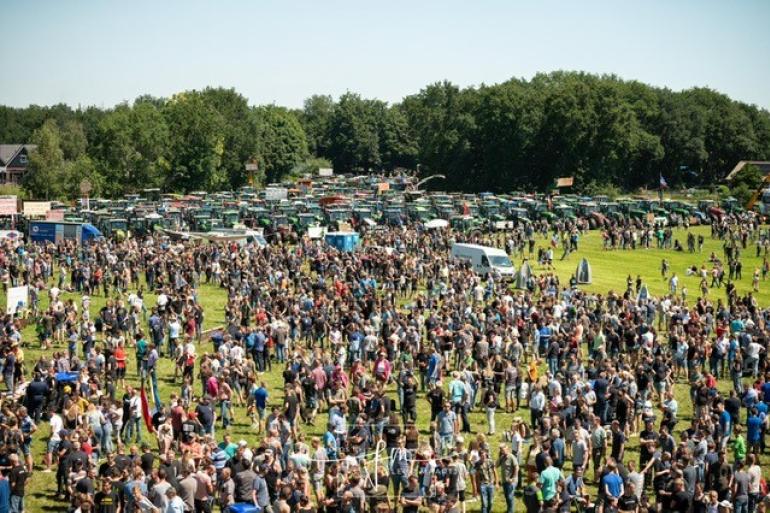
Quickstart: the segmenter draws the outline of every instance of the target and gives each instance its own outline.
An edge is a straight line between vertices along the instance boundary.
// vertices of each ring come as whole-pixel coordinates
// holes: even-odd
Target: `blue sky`
[[[15,106],[59,103],[108,107],[145,93],[164,97],[182,90],[212,86],[234,87],[254,104],[273,103],[297,108],[312,93],[337,95],[350,91],[395,102],[430,83],[446,79],[465,87],[561,69],[608,73],[676,90],[705,85],[746,102],[770,109],[770,1],[655,0],[491,1],[361,1],[159,0],[153,1],[1,0],[0,9],[4,21],[0,46],[0,103]]]

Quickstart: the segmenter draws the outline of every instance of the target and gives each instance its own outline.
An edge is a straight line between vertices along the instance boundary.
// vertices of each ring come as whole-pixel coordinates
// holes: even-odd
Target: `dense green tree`
[[[166,158],[169,142],[169,131],[163,114],[152,102],[139,102],[132,107],[122,104],[105,116],[100,122],[96,139],[100,145],[93,152],[98,161],[98,166],[105,181],[105,191],[116,195],[122,192],[135,192],[145,188],[159,187],[163,184],[169,169],[169,164]]]
[[[169,132],[169,145],[167,154],[169,169],[165,182],[167,189],[180,191],[205,190],[219,190],[229,185],[229,178],[222,164],[225,147],[225,121],[221,114],[204,99],[201,93],[193,91],[176,94],[164,105],[163,112]]]
[[[71,119],[64,122],[60,127],[61,146],[65,159],[70,160],[74,160],[86,154],[88,142],[86,136],[82,123],[74,119]]]
[[[380,101],[363,99],[360,95],[352,93],[346,93],[339,100],[334,110],[330,125],[330,142],[329,157],[337,171],[342,172],[365,171],[380,169],[382,162],[379,137],[379,117],[384,109],[384,104]]]
[[[260,166],[260,172],[264,174],[268,182],[278,182],[298,164],[306,160],[309,155],[305,133],[297,117],[285,108],[272,106],[264,106],[254,109],[253,114],[254,122],[256,127],[258,144],[257,151],[257,160]]]
[[[83,154],[72,160],[65,161],[62,170],[62,181],[60,189],[60,194],[62,199],[71,199],[81,197],[80,185],[83,180],[87,180],[91,185],[90,196],[95,197],[100,195],[104,189],[104,180],[103,175],[99,172],[95,163],[89,156]]]
[[[461,91],[458,87],[448,82],[443,82],[430,85],[415,95],[405,98],[401,105],[417,141],[419,149],[418,158],[422,174],[427,175],[439,173],[447,176],[446,183],[441,185],[453,189],[477,190],[482,184],[476,182],[473,176],[473,151],[472,140],[477,127],[474,111],[474,105],[478,99],[476,91],[468,89]]]
[[[379,152],[382,162],[382,168],[388,172],[398,168],[414,169],[417,163],[418,151],[417,141],[409,127],[408,121],[403,111],[396,106],[386,106],[382,104],[379,119],[378,139],[379,143]]]
[[[544,190],[552,186],[556,177],[575,176],[577,191],[616,187],[623,191],[655,186],[661,173],[672,186],[711,186],[721,181],[737,160],[770,160],[770,113],[703,87],[677,92],[617,78],[574,72],[537,74],[532,80],[512,79],[502,83],[462,89],[448,82],[435,83],[395,105],[349,93],[336,100],[322,95],[308,97],[302,109],[293,111],[273,106],[251,108],[244,97],[232,89],[215,88],[181,93],[169,100],[143,95],[132,104],[105,110],[93,107],[75,110],[63,104],[18,109],[0,106],[0,143],[23,143],[42,138],[59,140],[47,146],[48,156],[39,162],[40,176],[28,178],[28,187],[35,196],[55,195],[64,189],[41,177],[53,172],[50,148],[56,146],[62,152],[60,168],[93,171],[105,194],[118,195],[157,185],[172,190],[235,188],[248,181],[243,164],[257,158],[269,180],[280,180],[312,156],[330,160],[337,172],[391,171],[400,168],[418,169],[422,175],[441,173],[448,177],[441,188],[472,191]]]
[[[33,197],[44,199],[58,199],[63,193],[62,185],[65,174],[65,164],[64,153],[61,147],[61,137],[59,128],[55,120],[49,119],[43,123],[41,127],[34,131],[30,139],[31,143],[37,145],[37,151],[33,152],[30,157],[29,169],[24,179],[24,187],[30,192]]]
[[[245,163],[255,157],[258,144],[257,130],[255,119],[251,114],[247,100],[233,89],[215,88],[207,88],[202,93],[203,100],[219,113],[224,123],[222,127],[224,144],[221,165],[222,171],[228,178],[228,185],[236,188],[246,183],[247,179],[245,168]]]
[[[299,116],[308,141],[308,148],[311,153],[320,157],[327,157],[331,146],[330,131],[333,113],[335,108],[335,104],[331,96],[325,95],[314,95],[305,100],[303,108]]]

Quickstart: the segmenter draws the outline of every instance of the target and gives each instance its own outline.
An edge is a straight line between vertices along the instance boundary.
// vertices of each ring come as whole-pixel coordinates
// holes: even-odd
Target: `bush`
[[[319,169],[324,168],[331,168],[332,164],[329,160],[322,158],[312,158],[294,166],[286,177],[286,179],[295,180],[299,179],[306,175],[314,176],[317,175]]]
[[[27,191],[18,185],[12,184],[2,184],[0,187],[0,195],[14,195],[21,199],[28,199]]]
[[[595,181],[590,181],[583,189],[583,193],[591,196],[606,195],[611,201],[621,195],[621,189],[616,185],[609,183],[603,183],[601,184]]]

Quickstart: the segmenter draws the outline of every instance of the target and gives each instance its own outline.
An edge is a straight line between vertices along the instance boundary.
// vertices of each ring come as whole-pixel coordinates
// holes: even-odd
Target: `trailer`
[[[81,243],[90,242],[102,237],[102,234],[96,227],[89,223],[85,223],[58,221],[31,221],[29,224],[29,239],[33,242],[48,242],[57,243],[74,240],[79,244]]]

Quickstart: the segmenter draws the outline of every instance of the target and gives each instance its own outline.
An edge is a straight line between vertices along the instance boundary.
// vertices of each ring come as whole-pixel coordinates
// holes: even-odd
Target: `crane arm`
[[[429,181],[437,178],[442,179],[446,179],[445,175],[441,174],[436,174],[427,177],[421,180],[415,184],[414,189],[414,190],[418,190],[421,186]]]
[[[770,182],[770,175],[766,175],[762,180],[759,186],[750,199],[746,206],[746,210],[752,210],[756,203],[760,197],[762,191],[767,183]]]

